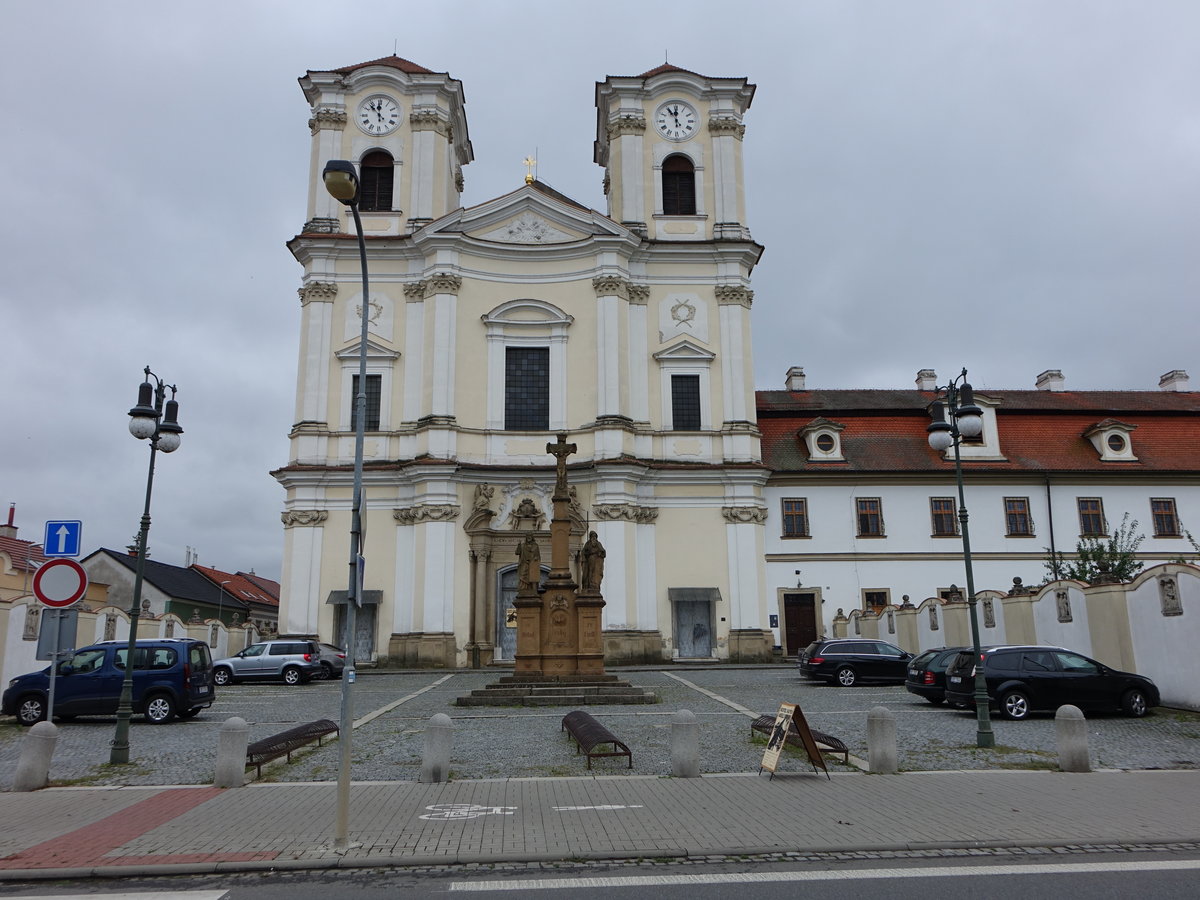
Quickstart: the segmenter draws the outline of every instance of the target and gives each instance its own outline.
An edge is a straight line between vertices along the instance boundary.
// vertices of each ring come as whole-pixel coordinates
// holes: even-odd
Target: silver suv
[[[226,685],[242,680],[280,680],[289,685],[304,683],[323,674],[320,658],[320,652],[316,642],[304,640],[272,640],[253,644],[233,656],[218,660],[213,663],[212,678],[217,685]]]

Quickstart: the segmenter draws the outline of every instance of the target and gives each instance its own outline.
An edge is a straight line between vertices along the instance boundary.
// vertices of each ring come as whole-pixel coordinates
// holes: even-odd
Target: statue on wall
[[[1068,590],[1056,590],[1056,597],[1057,617],[1059,622],[1064,623],[1073,621],[1072,617]]]
[[[476,486],[473,506],[476,511],[490,511],[491,502],[494,495],[494,489],[490,484],[482,483]]]
[[[103,636],[104,641],[115,640],[117,619],[116,614],[106,614]]]
[[[996,627],[994,604],[993,598],[983,598],[982,602],[984,617],[984,628],[992,628]]]
[[[1176,581],[1171,577],[1160,577],[1159,586],[1162,616],[1178,616],[1183,614],[1183,610]]]
[[[39,606],[35,604],[31,604],[26,607],[26,612],[24,626],[23,640],[31,641],[37,640],[39,632],[40,616],[41,610]]]
[[[937,610],[937,604],[932,602],[931,601],[929,608],[930,629],[933,631],[939,630]]]
[[[542,511],[531,497],[527,497],[521,499],[512,512],[510,518],[510,527],[515,530],[541,530],[544,517]]]
[[[530,533],[518,547],[518,593],[536,591],[541,579],[540,550],[534,538]]]
[[[888,608],[887,613],[887,618],[888,634],[895,634],[894,610]]]
[[[583,590],[599,592],[604,572],[604,561],[607,553],[599,541],[595,531],[591,531],[582,549],[581,580]]]
[[[578,497],[576,486],[571,485],[568,492],[569,496],[569,516],[573,524],[584,527],[586,522],[585,514],[581,503]]]

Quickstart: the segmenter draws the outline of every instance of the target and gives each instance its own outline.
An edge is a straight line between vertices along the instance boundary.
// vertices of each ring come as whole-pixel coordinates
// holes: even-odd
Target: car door
[[[880,641],[872,643],[878,658],[875,662],[876,670],[876,678],[894,681],[904,681],[908,664],[911,656],[901,649],[887,642]]]
[[[258,677],[263,674],[265,666],[264,654],[268,645],[264,643],[250,645],[230,661],[234,671],[235,677]]]
[[[101,714],[115,709],[121,686],[121,673],[107,664],[107,656],[112,652],[112,648],[87,648],[77,652],[60,668],[55,685],[55,712],[68,715]],[[108,706],[107,699],[111,699],[111,710]]]
[[[1108,696],[1110,689],[1098,663],[1080,654],[1069,651],[1054,651],[1053,654],[1059,666],[1059,689],[1057,693],[1057,705],[1071,704],[1086,710],[1117,707],[1116,700]]]
[[[1032,709],[1053,710],[1066,701],[1061,700],[1062,687],[1061,674],[1052,652],[1043,650],[1027,650],[1020,653],[1018,677],[1025,684]]]

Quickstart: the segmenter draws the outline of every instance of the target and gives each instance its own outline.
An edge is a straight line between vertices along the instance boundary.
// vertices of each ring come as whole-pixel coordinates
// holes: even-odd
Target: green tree
[[[1070,579],[1091,583],[1101,580],[1110,581],[1130,581],[1143,567],[1143,563],[1137,559],[1137,550],[1146,536],[1140,532],[1138,520],[1132,520],[1126,511],[1119,526],[1107,538],[1087,537],[1078,540],[1074,554],[1066,554],[1046,548],[1047,556],[1044,563],[1051,580]]]

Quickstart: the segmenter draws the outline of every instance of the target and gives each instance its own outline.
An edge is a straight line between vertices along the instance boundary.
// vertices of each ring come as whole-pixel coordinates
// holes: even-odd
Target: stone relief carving
[[[610,139],[627,134],[632,134],[636,135],[644,133],[647,125],[646,120],[643,116],[636,114],[623,114],[607,124],[606,133]]]
[[[1179,616],[1183,614],[1183,609],[1176,580],[1169,576],[1163,576],[1158,579],[1162,616]]]
[[[333,282],[325,282],[313,281],[302,286],[298,290],[302,307],[311,302],[332,302],[338,293],[338,285]]]
[[[450,273],[437,273],[425,281],[425,289],[424,293],[427,298],[436,294],[452,294],[457,295],[461,288],[462,280],[460,276]]]
[[[476,486],[474,495],[473,508],[477,511],[483,511],[492,512],[491,505],[494,494],[494,489],[489,483],[481,483]]]
[[[642,305],[647,305],[650,291],[648,285],[632,283],[628,285],[628,301],[633,304]]]
[[[578,496],[576,485],[570,485],[569,490],[568,511],[569,517],[573,525],[585,526],[586,522],[586,515]]]
[[[731,134],[740,140],[744,137],[745,129],[745,125],[733,116],[711,116],[708,122],[708,129],[710,133],[715,135],[726,134]]]
[[[627,521],[639,524],[653,524],[656,520],[659,511],[657,507],[638,506],[631,504],[603,504],[593,506],[592,510],[598,520],[615,521]]]
[[[939,630],[937,603],[931,603],[928,608],[929,614],[930,629],[933,631]]]
[[[594,290],[597,296],[616,296],[623,299],[628,299],[630,284],[626,279],[614,276],[600,276],[593,278],[592,282]]]
[[[328,129],[339,130],[343,129],[349,119],[344,111],[328,108],[321,108],[316,111],[308,121],[309,132],[314,134],[321,130]]]
[[[393,510],[393,518],[402,525],[412,525],[430,522],[452,521],[458,517],[462,508],[454,504],[420,504],[412,507],[398,508]]]
[[[418,282],[407,283],[402,286],[407,300],[410,302],[423,300],[425,296],[427,285],[425,281],[416,281]]]
[[[165,638],[170,638],[174,637],[175,629],[175,620],[172,618],[168,618],[165,624],[164,635]]]
[[[383,306],[376,300],[372,299],[369,303],[370,312],[368,316],[369,327],[377,326],[383,313]],[[361,318],[363,314],[363,307],[361,302],[355,305],[354,314],[355,321],[361,323]]]
[[[887,612],[887,625],[889,634],[895,634],[894,610],[889,609]]]
[[[856,610],[854,615],[853,613],[852,617],[854,625],[854,633],[857,635],[861,635],[861,616],[857,614]]]
[[[115,614],[106,614],[103,635],[105,640],[115,640],[117,618]]]
[[[740,305],[748,309],[752,306],[754,292],[746,287],[735,285],[719,285],[714,288],[717,301],[722,305]]]
[[[324,510],[289,510],[281,513],[281,520],[285,527],[302,526],[316,526],[327,520],[328,512]]]
[[[734,507],[733,506],[722,507],[722,515],[729,524],[764,524],[767,520],[767,510],[761,507],[743,506]]]
[[[1070,604],[1069,593],[1066,589],[1062,589],[1055,592],[1055,597],[1058,621],[1064,623],[1073,621]]]
[[[210,638],[209,642],[212,648],[216,649],[218,641],[219,626],[215,624],[210,627]]]
[[[431,110],[422,110],[410,113],[409,122],[413,131],[434,131],[440,134],[449,135],[451,125],[436,112]]]
[[[525,212],[507,224],[482,235],[482,239],[499,242],[527,244],[550,243],[560,243],[575,240],[575,236],[556,228],[543,218],[530,212]]]
[[[24,623],[23,640],[30,641],[37,640],[39,629],[41,608],[35,604],[31,604],[26,607],[26,611]]]
[[[670,307],[670,315],[672,320],[681,326],[690,328],[696,317],[697,311],[695,305],[691,302],[687,300],[680,300]]]
[[[982,598],[982,602],[984,617],[984,628],[992,628],[996,627],[995,611],[994,606],[994,600],[991,598]]]
[[[526,496],[519,501],[510,514],[509,521],[509,527],[513,530],[541,530],[545,519],[544,512],[533,498]]]

